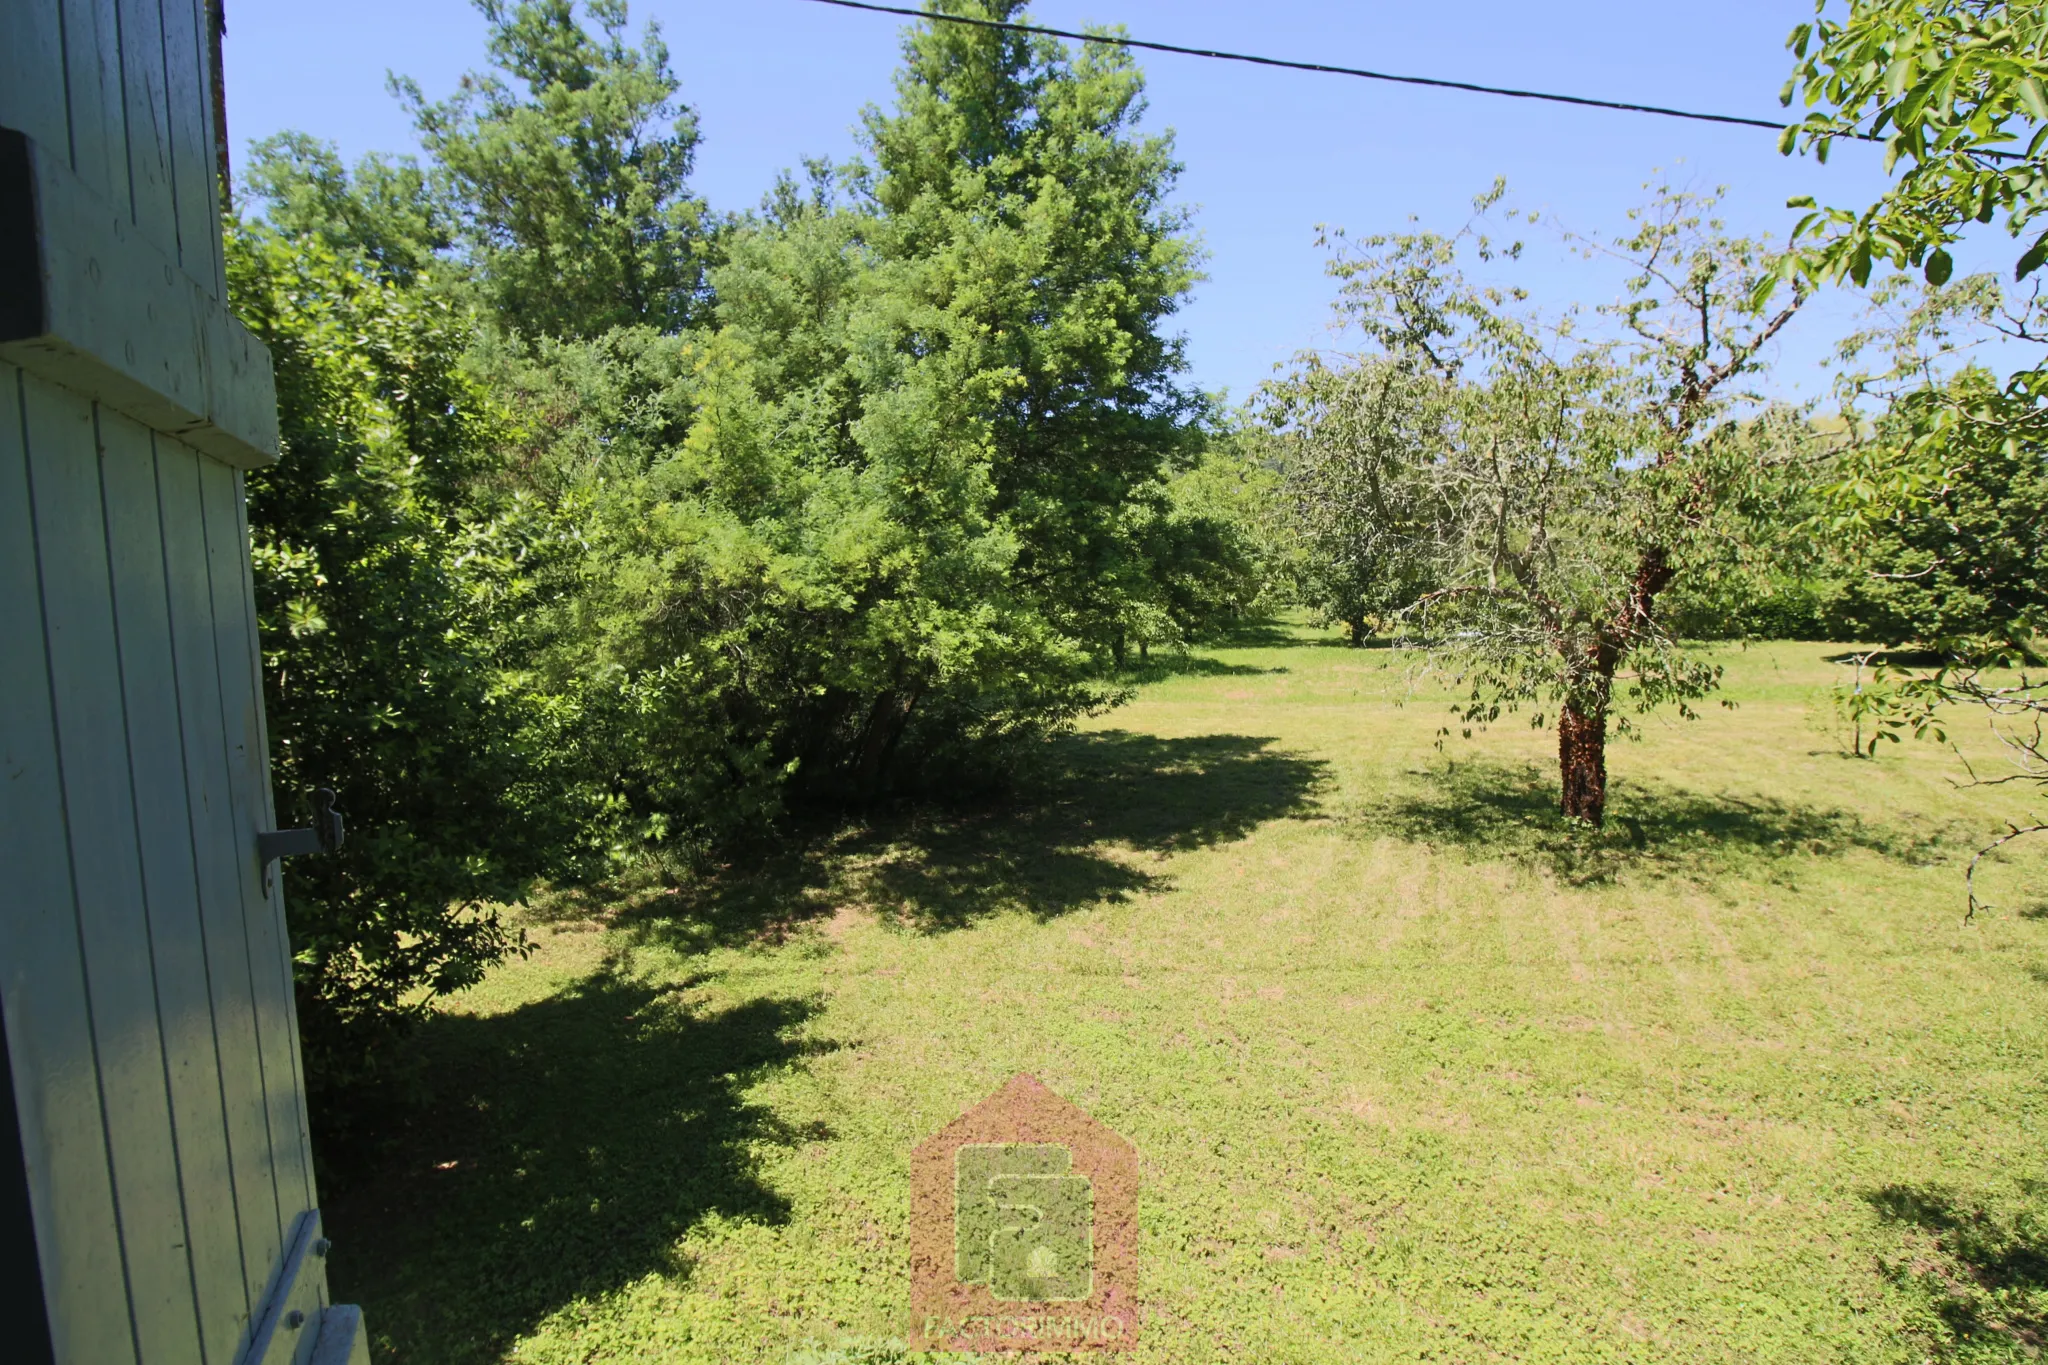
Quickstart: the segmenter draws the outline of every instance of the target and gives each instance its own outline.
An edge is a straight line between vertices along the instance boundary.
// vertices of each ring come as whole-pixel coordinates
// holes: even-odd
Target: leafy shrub
[[[312,787],[335,786],[350,829],[342,851],[292,864],[284,881],[308,1070],[317,1083],[346,1084],[381,1066],[388,1040],[435,995],[464,987],[519,943],[491,905],[521,896],[534,876],[561,866],[579,838],[575,784],[564,779],[561,709],[533,691],[520,669],[521,614],[532,605],[534,565],[549,554],[554,529],[531,502],[511,497],[480,505],[470,490],[490,459],[498,425],[487,397],[461,369],[469,328],[447,300],[376,277],[316,239],[289,239],[262,225],[237,229],[228,238],[229,283],[237,310],[270,350],[276,371],[283,459],[246,477],[274,777],[283,818],[305,820]]]

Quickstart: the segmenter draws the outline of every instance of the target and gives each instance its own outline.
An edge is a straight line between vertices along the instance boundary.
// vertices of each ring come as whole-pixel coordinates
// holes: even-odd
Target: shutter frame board
[[[327,1307],[323,1268],[319,1264],[328,1253],[318,1209],[307,1209],[297,1217],[275,1269],[264,1301],[252,1325],[252,1335],[238,1359],[238,1365],[308,1365],[323,1332],[323,1317]]]
[[[274,382],[268,351],[206,289],[53,152],[18,130],[0,129],[0,283],[13,301],[0,312],[0,358],[89,397],[238,469],[275,463],[279,449]]]

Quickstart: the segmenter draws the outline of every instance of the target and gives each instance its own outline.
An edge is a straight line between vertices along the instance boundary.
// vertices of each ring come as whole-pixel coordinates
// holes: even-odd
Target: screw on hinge
[[[290,1330],[297,1330],[305,1324],[306,1314],[301,1310],[293,1309],[286,1314],[283,1321],[285,1327]]]

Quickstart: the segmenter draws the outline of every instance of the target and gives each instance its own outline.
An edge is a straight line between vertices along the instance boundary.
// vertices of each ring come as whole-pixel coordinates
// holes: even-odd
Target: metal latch
[[[259,860],[267,871],[271,863],[283,857],[335,851],[343,846],[345,833],[342,815],[334,806],[335,791],[321,787],[313,793],[314,825],[310,828],[260,832],[258,836]]]

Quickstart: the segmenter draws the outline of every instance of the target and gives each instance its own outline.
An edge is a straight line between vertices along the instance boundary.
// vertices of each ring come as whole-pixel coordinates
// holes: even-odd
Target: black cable
[[[1786,125],[1767,120],[1501,87],[1441,79],[1399,75],[1360,69],[1175,45],[1129,38],[1086,34],[1047,27],[955,15],[860,0],[810,0],[839,7],[991,29],[1266,66],[1422,86],[1740,126],[1760,128],[1782,133]],[[1877,135],[1847,131],[1829,136],[1880,143],[1887,140]],[[1981,150],[1976,154],[1999,159],[2016,159],[2015,154]]]

